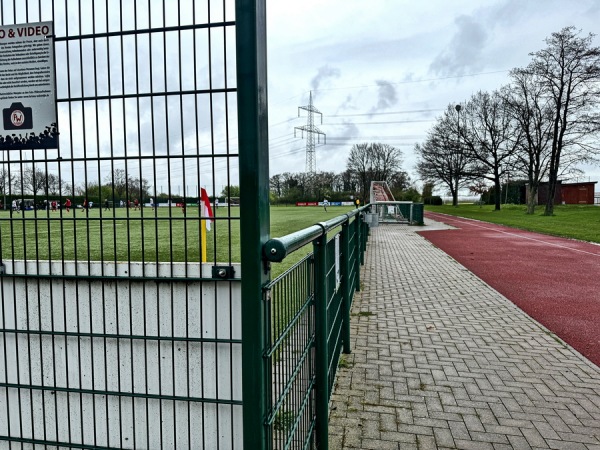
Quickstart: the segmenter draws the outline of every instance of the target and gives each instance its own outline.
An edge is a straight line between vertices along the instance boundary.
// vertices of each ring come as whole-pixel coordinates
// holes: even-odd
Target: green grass
[[[326,213],[322,207],[275,206],[271,208],[271,238],[281,237],[285,235],[308,227],[318,222],[324,222],[352,210],[352,206],[344,207],[329,207]],[[284,271],[313,251],[312,245],[307,245],[286,257],[282,263],[272,263],[272,278]]]
[[[141,212],[123,208],[107,211],[97,208],[91,209],[88,216],[81,210],[69,213],[38,211],[36,215],[33,211],[11,215],[9,211],[0,211],[0,242],[2,259],[14,259],[120,261],[157,261],[200,262],[200,223],[198,208],[188,207],[185,217],[180,208],[159,208],[155,211],[146,207]],[[207,261],[212,262],[240,262],[239,207],[229,209],[222,207],[216,211],[217,219],[212,225],[212,230],[207,233]],[[326,221],[352,209],[352,207],[330,207],[327,212],[317,207],[292,207],[271,207],[271,237],[280,237],[322,221]],[[272,265],[274,274],[280,273],[313,250],[310,245],[286,257],[286,262]]]
[[[586,241],[600,243],[600,207],[592,205],[555,205],[554,216],[543,216],[544,206],[537,207],[534,215],[527,215],[525,205],[502,205],[501,211],[494,211],[493,205],[480,206],[472,204],[460,204],[456,208],[450,205],[436,206],[426,206],[426,211],[437,212],[458,216],[470,218],[536,232]]]
[[[151,208],[145,208],[143,212],[118,208],[114,212],[92,209],[87,216],[82,210],[69,213],[65,211],[53,213],[27,211],[23,214],[12,214],[12,220],[8,212],[0,213],[2,252],[3,258],[26,259],[130,261],[199,261],[200,255],[199,235],[200,229],[197,208],[189,208],[185,217],[179,208],[159,208],[155,215]],[[214,247],[208,244],[209,255]]]
[[[273,428],[278,431],[282,431],[286,432],[293,425],[296,418],[296,412],[292,410],[287,411],[279,411],[275,417],[273,424]]]

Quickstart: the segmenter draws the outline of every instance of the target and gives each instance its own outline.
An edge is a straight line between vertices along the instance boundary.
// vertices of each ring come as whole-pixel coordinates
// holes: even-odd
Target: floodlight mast
[[[321,125],[322,123],[322,113],[313,106],[312,95],[312,90],[309,97],[309,104],[306,106],[302,106],[298,107],[298,117],[300,117],[300,110],[304,110],[308,112],[307,125],[303,126],[294,127],[294,137],[296,137],[296,130],[300,130],[303,138],[304,132],[307,132],[306,155],[306,167],[305,169],[306,173],[312,176],[316,175],[315,134],[317,137],[317,143],[320,143],[320,136],[323,135],[324,143],[326,143],[326,134],[319,129],[314,124],[314,115],[318,113],[321,117]]]

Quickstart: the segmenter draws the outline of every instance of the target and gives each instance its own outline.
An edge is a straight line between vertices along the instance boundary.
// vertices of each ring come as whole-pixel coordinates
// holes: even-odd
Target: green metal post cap
[[[264,257],[268,260],[272,262],[280,262],[284,259],[287,254],[287,249],[285,244],[279,239],[275,238],[276,239],[271,239],[265,243],[264,248]]]

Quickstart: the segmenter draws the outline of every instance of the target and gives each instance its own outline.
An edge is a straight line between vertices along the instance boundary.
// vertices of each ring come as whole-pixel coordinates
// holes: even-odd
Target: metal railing
[[[360,266],[364,261],[368,228],[363,219],[367,206],[283,237],[269,240],[263,247],[265,260],[269,262],[280,262],[291,253],[312,243],[313,252],[264,287],[266,309],[266,346],[264,356],[271,370],[267,374],[272,390],[265,395],[269,398],[267,416],[264,421],[269,444],[276,449],[300,449],[313,448],[326,449],[328,445],[328,427],[329,403],[341,352],[350,353],[350,310],[354,292],[360,288]]]
[[[377,216],[377,221],[380,223],[396,223],[414,225],[424,225],[424,205],[421,203],[416,203],[404,201],[378,201],[372,204],[372,214]]]

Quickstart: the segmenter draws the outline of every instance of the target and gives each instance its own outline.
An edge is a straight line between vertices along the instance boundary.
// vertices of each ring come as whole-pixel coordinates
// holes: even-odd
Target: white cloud
[[[473,17],[462,15],[456,18],[455,22],[458,29],[455,33],[448,47],[441,53],[436,56],[430,67],[431,72],[437,75],[444,76],[459,76],[483,70],[485,66],[482,57],[488,36],[484,26],[473,18]]]

